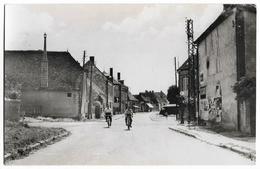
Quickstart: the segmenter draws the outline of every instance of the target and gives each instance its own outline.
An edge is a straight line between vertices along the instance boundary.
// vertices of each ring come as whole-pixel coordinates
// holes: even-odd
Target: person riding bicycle
[[[104,111],[105,113],[105,118],[106,120],[109,119],[112,125],[112,111],[109,107],[108,105],[107,105]]]
[[[125,122],[127,126],[127,118],[129,115],[130,119],[130,127],[132,127],[132,121],[133,113],[132,108],[131,110],[128,106],[127,109],[125,111]]]

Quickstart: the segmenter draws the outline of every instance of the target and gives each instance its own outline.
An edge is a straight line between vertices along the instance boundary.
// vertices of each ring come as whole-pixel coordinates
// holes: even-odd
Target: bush
[[[241,77],[239,81],[234,84],[234,86],[232,86],[234,92],[237,93],[237,99],[240,98],[245,98],[253,96],[257,95],[256,94],[256,79],[255,77],[251,78],[245,77]]]

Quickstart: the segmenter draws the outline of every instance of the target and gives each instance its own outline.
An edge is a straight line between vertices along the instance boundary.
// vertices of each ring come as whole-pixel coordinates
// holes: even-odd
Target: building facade
[[[71,56],[69,52],[51,52],[46,50],[47,42],[47,36],[45,33],[44,38],[44,50],[33,50],[27,51],[9,50],[4,52],[5,62],[5,78],[12,82],[21,84],[21,112],[27,116],[38,116],[61,117],[78,118],[80,113],[81,89],[82,68],[78,62]]]
[[[223,11],[217,19],[207,28],[205,32],[201,34],[195,42],[198,46],[199,62],[199,67],[200,73],[199,77],[200,89],[200,117],[204,120],[211,123],[220,125],[227,129],[237,129],[243,132],[255,134],[255,109],[253,108],[246,110],[246,102],[237,98],[237,94],[233,91],[232,86],[242,78],[240,77],[255,77],[256,73],[256,10],[254,5],[224,5]]]
[[[113,86],[112,77],[108,74],[105,72],[100,71],[98,67],[96,66],[94,56],[90,56],[89,61],[87,61],[84,65],[84,73],[85,77],[83,81],[85,88],[82,89],[83,96],[82,99],[82,112],[81,114],[82,118],[88,118],[90,119],[95,118],[100,119],[98,118],[104,117],[103,111],[107,105],[113,112]]]

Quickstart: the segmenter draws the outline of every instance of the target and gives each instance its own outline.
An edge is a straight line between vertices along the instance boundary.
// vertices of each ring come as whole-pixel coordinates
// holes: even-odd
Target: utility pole
[[[114,82],[113,78],[114,80],[113,75],[113,68],[110,68],[110,75],[112,86],[112,105],[111,106],[112,112],[114,115]]]
[[[193,56],[194,52],[193,45],[193,20],[191,19],[186,19],[186,29],[188,44],[188,112],[189,110],[188,119],[188,123],[190,123],[191,119],[191,110],[192,112],[190,101],[191,103],[191,99],[192,93],[190,92],[194,91],[192,89],[194,86],[190,83],[194,83],[194,77],[193,79],[194,73],[191,69],[191,67],[193,71],[194,69],[194,63]]]
[[[85,69],[85,61],[86,53],[84,50],[83,57],[83,70],[82,85],[82,89],[81,104],[81,108],[80,117],[78,118],[82,119],[85,118],[85,111],[86,95],[86,89],[87,81]]]
[[[94,56],[91,56],[90,59],[90,82],[89,97],[88,112],[88,119],[92,119],[92,90],[93,76],[93,68],[94,60]]]
[[[177,79],[177,72],[176,61],[176,57],[174,57],[175,71],[175,85],[178,86]]]
[[[199,57],[198,48],[197,44],[194,44],[194,48],[196,64],[196,92],[197,90],[196,94],[197,100],[196,99],[197,103],[197,114],[198,112],[197,117],[197,123],[199,126],[200,122],[200,101],[199,103],[200,99],[200,92],[199,88],[200,90],[199,74]]]

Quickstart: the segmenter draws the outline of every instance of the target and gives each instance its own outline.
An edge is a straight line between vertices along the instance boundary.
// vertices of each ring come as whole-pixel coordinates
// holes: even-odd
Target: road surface
[[[152,113],[138,113],[134,115],[133,124],[133,128],[129,131],[125,129],[124,118],[113,119],[112,128],[107,128],[105,121],[77,122],[51,122],[35,123],[35,125],[39,125],[53,127],[62,127],[70,131],[72,135],[54,144],[48,146],[33,153],[27,157],[9,162],[10,165],[208,165],[229,164],[235,165],[254,164],[254,162],[234,152],[208,144],[187,136],[180,134],[168,129],[175,117],[168,117],[168,119],[161,117],[157,117]]]

